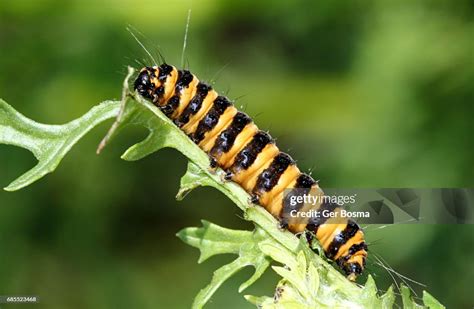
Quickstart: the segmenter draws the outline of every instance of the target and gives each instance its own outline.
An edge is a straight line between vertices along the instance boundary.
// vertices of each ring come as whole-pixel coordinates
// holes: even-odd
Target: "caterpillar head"
[[[176,81],[177,75],[177,70],[172,66],[165,64],[159,66],[147,67],[142,68],[134,84],[134,89],[143,97],[151,101],[156,105],[162,105],[171,94],[174,89],[174,84]]]
[[[156,83],[155,85],[155,69],[151,67],[144,67],[140,72],[134,83],[134,89],[143,97],[150,100],[154,101],[155,95],[154,95]]]

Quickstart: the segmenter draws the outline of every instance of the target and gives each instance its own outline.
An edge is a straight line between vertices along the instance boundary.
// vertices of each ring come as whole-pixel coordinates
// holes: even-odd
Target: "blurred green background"
[[[119,97],[126,65],[135,65],[147,56],[125,29],[129,23],[142,32],[151,51],[159,45],[168,62],[179,65],[187,10],[193,8],[186,55],[191,69],[203,80],[216,79],[216,88],[236,101],[263,128],[269,128],[283,150],[289,150],[303,170],[311,169],[323,187],[474,187],[474,17],[473,1],[291,1],[209,0],[175,1],[142,0],[68,1],[0,0],[0,96],[24,114],[43,123],[63,123],[78,117],[100,101]],[[213,270],[234,257],[217,257],[197,266],[198,251],[182,243],[174,234],[183,227],[199,225],[201,218],[232,228],[251,228],[234,205],[215,190],[201,187],[179,203],[173,200],[187,162],[174,151],[165,150],[133,164],[118,158],[127,147],[145,136],[145,130],[133,127],[119,136],[99,157],[94,150],[111,123],[107,123],[94,130],[73,149],[54,174],[16,193],[0,192],[0,295],[39,295],[42,301],[37,308],[188,308],[197,292],[209,282]],[[450,308],[473,308],[472,283],[474,276],[474,229],[472,225],[397,225],[382,229],[368,228],[367,237],[372,244],[370,251],[382,255],[395,270],[427,285],[427,290]],[[4,186],[36,163],[32,155],[23,149],[0,145],[0,185]],[[229,280],[211,301],[207,308],[251,308],[236,290],[237,286],[253,272],[249,269]],[[270,271],[245,294],[272,295],[278,277]],[[385,290],[393,281],[385,271],[368,265],[380,288]]]

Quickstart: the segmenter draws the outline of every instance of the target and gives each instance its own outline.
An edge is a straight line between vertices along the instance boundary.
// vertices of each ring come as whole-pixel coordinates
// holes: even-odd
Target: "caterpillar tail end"
[[[363,268],[363,264],[355,263],[357,262],[353,262],[351,263],[347,263],[343,268],[346,274],[346,278],[350,281],[355,282],[357,278],[361,273],[362,275]]]

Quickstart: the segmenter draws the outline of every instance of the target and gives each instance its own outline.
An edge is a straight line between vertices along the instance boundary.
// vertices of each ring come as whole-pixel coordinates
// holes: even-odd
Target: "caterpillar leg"
[[[288,228],[288,223],[281,221],[279,222],[278,223],[278,229],[281,230],[287,230]]]
[[[228,172],[222,172],[221,174],[220,172],[220,176],[219,174],[221,182],[224,183],[228,182],[232,179],[228,177]]]
[[[221,176],[221,180],[223,183],[231,181],[234,176],[234,173],[228,170],[227,171],[223,171],[225,172],[220,175]]]
[[[218,163],[217,165],[217,160],[214,158],[210,156],[209,155],[209,159],[210,165],[209,163],[208,171],[213,174],[216,174]]]
[[[259,204],[259,196],[256,194],[252,194],[249,199],[248,201],[250,205],[251,206],[257,204]]]
[[[210,167],[214,169],[217,168],[218,164],[216,159],[212,157],[209,157],[210,161]]]
[[[305,237],[311,250],[320,256],[321,258],[326,259],[327,259],[326,254],[325,256],[324,250],[316,237],[316,236],[313,231],[312,232],[310,227],[309,231],[307,228],[304,232]]]
[[[226,171],[228,172],[225,172],[224,176],[223,176],[225,181],[229,181],[232,180],[233,176],[234,178],[234,173],[230,171]]]

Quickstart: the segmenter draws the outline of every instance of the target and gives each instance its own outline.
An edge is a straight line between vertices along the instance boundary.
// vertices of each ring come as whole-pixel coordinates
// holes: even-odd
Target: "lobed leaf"
[[[18,190],[27,186],[55,170],[63,158],[76,143],[87,133],[96,126],[106,120],[116,117],[121,103],[117,101],[106,101],[94,107],[88,112],[81,117],[64,125],[47,125],[36,122],[28,118],[21,114],[0,98],[0,144],[5,144],[12,145],[26,149],[33,153],[38,161],[37,165],[19,177],[7,186],[4,190],[11,191]]]
[[[199,228],[186,228],[177,233],[178,237],[188,244],[199,249],[201,253],[199,260],[201,262],[212,256],[219,254],[234,254],[239,256],[232,262],[223,266],[215,271],[210,284],[199,293],[195,299],[193,307],[198,308],[202,307],[210,298],[215,291],[229,278],[234,274],[245,267],[250,266],[254,267],[255,271],[251,278],[249,279],[239,287],[239,292],[244,290],[255,282],[264,272],[270,264],[270,260],[258,250],[259,244],[267,242],[268,238],[263,231],[256,229],[254,232],[233,230],[221,227],[203,220],[203,226]]]
[[[241,248],[244,243],[248,244],[254,241],[252,232],[248,231],[240,231],[224,228],[204,220],[202,220],[202,228],[186,228],[177,233],[178,237],[187,244],[197,248],[201,251],[201,255],[199,259],[199,264],[214,255],[230,253],[235,254],[239,254]]]

